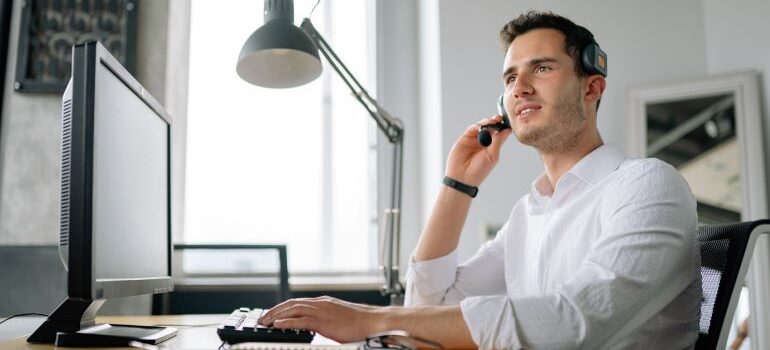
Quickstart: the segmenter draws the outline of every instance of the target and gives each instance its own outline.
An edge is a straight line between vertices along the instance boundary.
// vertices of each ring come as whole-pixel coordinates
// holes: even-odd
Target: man
[[[407,275],[406,307],[369,307],[326,298],[292,300],[272,308],[260,322],[282,328],[306,328],[340,341],[360,341],[368,334],[391,329],[401,329],[453,348],[479,347],[484,348],[680,349],[693,347],[698,334],[700,289],[699,258],[695,237],[696,216],[694,199],[684,179],[669,165],[656,159],[628,160],[617,148],[603,143],[596,126],[596,112],[607,81],[601,74],[587,75],[580,62],[581,50],[594,40],[590,31],[552,13],[528,12],[509,22],[500,33],[507,50],[503,69],[504,101],[513,128],[494,133],[490,147],[481,147],[476,138],[480,126],[501,121],[500,115],[485,119],[467,128],[448,155],[446,176],[467,186],[479,186],[497,163],[501,146],[512,132],[521,143],[534,147],[540,155],[546,171],[532,183],[531,192],[516,203],[508,220],[495,239],[485,244],[471,259],[458,267],[456,248],[472,199],[461,187],[443,186],[431,215],[413,255]]]

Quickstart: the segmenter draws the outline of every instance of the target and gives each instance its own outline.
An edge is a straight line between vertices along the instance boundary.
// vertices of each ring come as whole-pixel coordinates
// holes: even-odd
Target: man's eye
[[[514,76],[508,76],[510,77],[506,78],[506,84],[511,84],[515,82],[516,77]]]
[[[551,70],[551,68],[546,66],[541,66],[537,68],[537,72],[546,72]]]

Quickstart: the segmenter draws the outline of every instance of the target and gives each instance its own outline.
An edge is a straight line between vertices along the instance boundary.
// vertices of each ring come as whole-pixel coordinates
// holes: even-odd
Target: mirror
[[[740,155],[736,139],[735,98],[731,93],[722,93],[714,96],[695,97],[663,102],[649,102],[646,106],[646,155],[663,160],[677,168],[689,184],[698,203],[698,218],[700,223],[709,224],[728,223],[741,221],[742,201],[740,173]]]
[[[630,118],[630,152],[633,157],[654,157],[663,160],[677,168],[687,181],[697,201],[699,224],[719,224],[767,218],[767,196],[759,92],[759,78],[756,72],[749,71],[712,76],[691,80],[657,84],[630,90],[628,98],[628,114]],[[749,310],[767,310],[766,306],[770,305],[770,296],[762,292],[770,290],[770,275],[764,262],[770,257],[770,245],[765,237],[759,237],[748,275],[748,298],[744,290],[735,315],[733,330],[750,314]],[[749,334],[754,349],[762,332],[756,325],[764,324],[770,316],[763,313],[752,313]]]
[[[698,202],[699,222],[707,224],[753,220],[767,217],[766,184],[758,80],[757,74],[753,72],[741,72],[685,81],[658,84],[631,90],[629,94],[629,115],[631,119],[631,142],[630,153],[635,157],[655,157],[674,165],[687,180]]]

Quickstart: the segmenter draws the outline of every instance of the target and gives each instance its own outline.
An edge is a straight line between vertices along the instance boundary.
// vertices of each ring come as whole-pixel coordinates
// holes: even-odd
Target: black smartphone
[[[510,123],[504,103],[504,94],[501,94],[498,99],[497,104],[498,114],[502,116],[502,121],[498,123],[481,126],[477,135],[477,139],[481,146],[487,147],[491,144],[492,140],[491,134],[488,129],[492,128],[499,131],[504,129],[511,128]]]

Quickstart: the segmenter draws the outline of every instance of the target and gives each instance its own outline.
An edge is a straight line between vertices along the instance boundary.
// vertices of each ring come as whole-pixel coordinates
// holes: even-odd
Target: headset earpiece
[[[599,46],[596,42],[592,42],[585,47],[582,51],[582,66],[585,72],[589,75],[599,74],[605,77],[607,76],[607,55]]]
[[[507,120],[508,116],[507,111],[505,105],[504,97],[504,93],[499,96],[497,106],[498,114],[502,116],[504,119],[503,123],[507,123]]]

